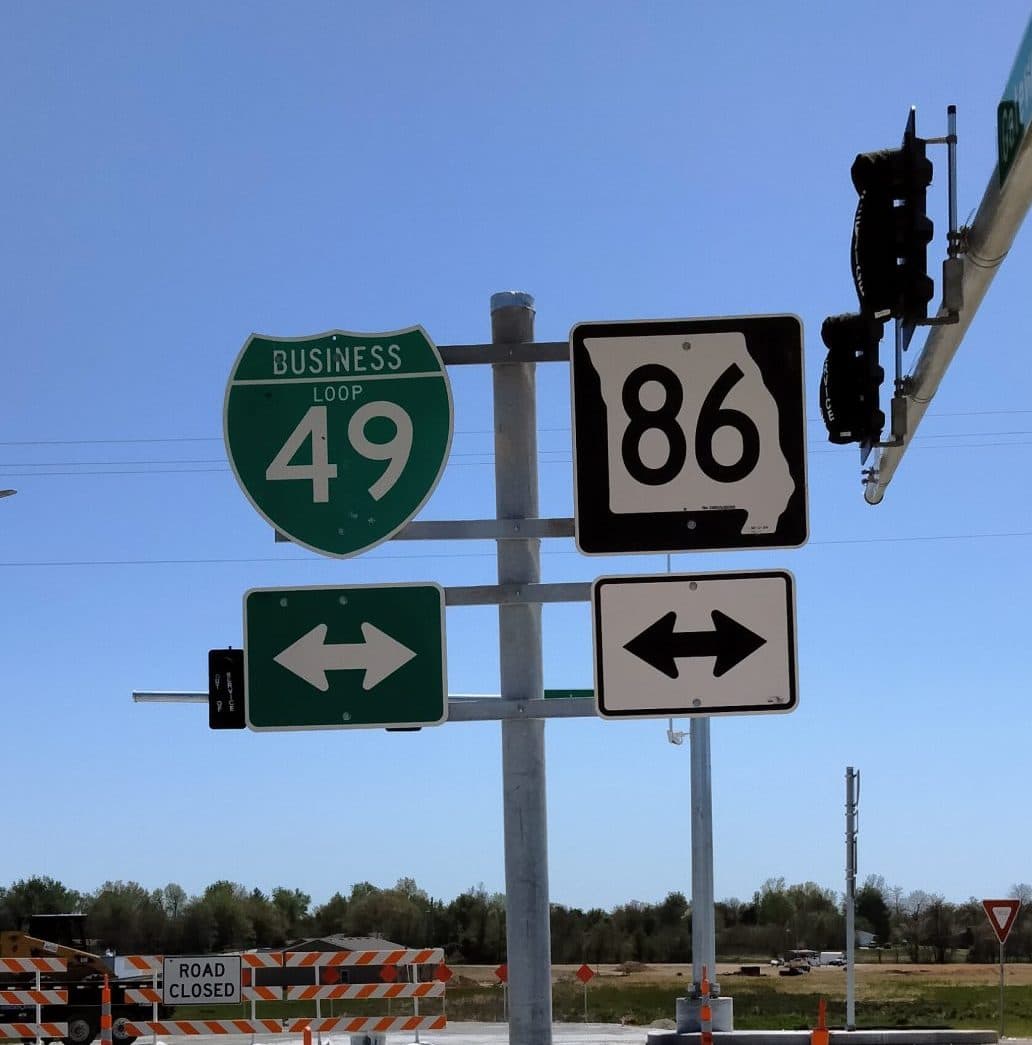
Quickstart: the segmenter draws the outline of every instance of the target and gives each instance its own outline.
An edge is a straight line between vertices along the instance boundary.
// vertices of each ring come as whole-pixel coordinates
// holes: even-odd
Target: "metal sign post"
[[[1012,929],[1021,906],[1021,901],[1013,898],[1006,899],[986,899],[982,901],[983,908],[999,943],[999,967],[1000,999],[999,1004],[1000,1038],[1004,1038],[1004,995],[1005,967],[1004,950],[1006,941]]]
[[[549,1044],[552,1039],[551,971],[544,732],[543,720],[505,720],[502,724],[503,789],[510,1036],[512,1042]],[[498,519],[535,518],[538,514],[535,363],[493,363],[496,507]],[[503,702],[543,699],[541,604],[520,603],[499,605],[500,685]],[[533,341],[534,299],[525,293],[503,292],[491,297],[492,340],[496,343],[520,343]],[[497,554],[498,584],[531,585],[540,582],[540,539],[499,540]]]
[[[715,955],[714,878],[713,861],[710,720],[708,715],[692,718],[690,725],[690,788],[692,892],[692,937],[693,993],[699,998],[705,969],[714,969],[714,979],[710,986],[717,990],[717,979]]]
[[[492,343],[436,347],[421,327],[371,335],[335,331],[303,338],[250,337],[234,364],[225,397],[224,424],[229,461],[249,501],[282,537],[330,557],[352,557],[386,540],[492,539],[497,542],[497,584],[442,588],[432,583],[252,589],[244,599],[243,700],[251,729],[416,728],[445,721],[501,721],[508,963],[499,970],[512,1045],[551,1045],[552,1011],[544,719],[605,713],[657,715],[789,710],[797,703],[793,582],[786,572],[601,579],[597,585],[595,689],[543,690],[541,604],[592,600],[589,583],[541,583],[540,538],[575,536],[584,553],[789,547],[805,542],[807,530],[801,324],[793,315],[577,325],[570,342],[533,343],[534,307],[531,294],[504,291],[491,297]],[[492,519],[412,521],[433,491],[447,460],[454,418],[446,365],[491,365],[493,384],[496,514]],[[577,519],[539,518],[535,364],[572,360]],[[498,606],[501,696],[447,694],[444,607]],[[696,962],[715,969],[709,719],[696,716],[692,731],[693,947]],[[134,692],[133,700],[209,702],[226,690],[223,666],[209,693]],[[657,702],[643,707],[632,698],[636,691],[662,691]]]
[[[846,924],[846,969],[847,975],[846,1030],[855,1030],[855,906],[857,863],[857,817],[859,793],[859,771],[847,766],[846,775],[846,895],[845,902]]]
[[[1004,990],[1005,978],[1005,972],[1004,943],[1001,939],[999,943],[999,993],[1000,997],[999,1006],[999,1018],[1000,1026],[999,1035],[1001,1039],[1004,1037],[1004,1004],[1005,994]]]

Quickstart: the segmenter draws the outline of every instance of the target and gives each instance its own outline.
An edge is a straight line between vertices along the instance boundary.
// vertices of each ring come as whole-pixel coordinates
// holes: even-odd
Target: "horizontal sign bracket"
[[[570,346],[568,341],[560,342],[541,342],[453,345],[437,346],[438,353],[445,365],[515,363],[558,362],[568,362],[570,358]]]
[[[500,540],[554,538],[568,538],[574,536],[574,521],[572,517],[558,518],[456,520],[427,520],[410,522],[393,536],[392,540],[442,540],[467,539]],[[290,543],[290,538],[275,530],[276,543]]]
[[[451,606],[534,604],[545,603],[591,601],[591,582],[568,582],[563,583],[538,583],[445,587],[445,604]]]
[[[448,697],[448,721],[498,721],[503,720],[596,717],[597,713],[594,696],[566,698],[558,700],[542,699],[517,700],[488,697],[473,699]]]
[[[496,721],[518,719],[535,719],[589,717],[597,716],[594,696],[581,696],[552,699],[537,698],[524,700],[503,699],[497,696],[448,695],[448,721]],[[132,696],[133,702],[154,703],[208,703],[208,694],[199,692],[153,691],[133,691]]]
[[[413,521],[393,536],[395,540],[476,539],[493,539],[497,540],[516,539],[531,539],[574,536],[574,522],[572,518],[556,518]]]

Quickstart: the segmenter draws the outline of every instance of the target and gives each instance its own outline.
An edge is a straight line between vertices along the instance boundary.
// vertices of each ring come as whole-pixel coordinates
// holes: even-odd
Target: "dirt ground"
[[[936,965],[860,963],[856,965],[856,982],[858,991],[877,989],[880,985],[910,980],[928,983],[976,986],[996,986],[999,982],[999,966],[962,964]],[[692,965],[654,964],[626,971],[624,967],[613,965],[590,966],[602,982],[634,984],[692,983]],[[789,977],[778,975],[778,968],[760,963],[761,979],[786,991],[810,992],[817,988],[830,994],[845,993],[846,976],[844,968],[835,966],[817,967],[807,974]],[[494,966],[456,966],[453,970],[458,981],[466,977],[481,985],[498,985]],[[735,981],[756,981],[756,977],[747,977],[741,973],[739,963],[718,963],[717,978],[723,993],[732,994]],[[1006,965],[1004,982],[1009,986],[1032,986],[1032,963]],[[573,979],[578,965],[559,965],[552,968],[553,982]]]

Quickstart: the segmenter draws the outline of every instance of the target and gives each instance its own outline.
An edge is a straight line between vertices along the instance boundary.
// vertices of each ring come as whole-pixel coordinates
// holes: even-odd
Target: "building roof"
[[[359,937],[340,934],[333,934],[327,936],[293,941],[283,949],[294,951],[367,951],[392,950],[402,949],[401,945],[378,937],[371,937],[367,936]]]

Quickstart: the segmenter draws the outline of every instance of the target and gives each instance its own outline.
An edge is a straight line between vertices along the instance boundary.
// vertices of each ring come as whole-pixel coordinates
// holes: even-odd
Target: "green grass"
[[[858,998],[856,1008],[858,1029],[932,1028],[995,1029],[998,1025],[998,989],[994,987],[907,983],[886,985],[877,998]],[[815,1026],[819,999],[826,998],[829,1027],[845,1025],[845,999],[816,992],[785,991],[772,984],[743,979],[724,987],[734,1000],[734,1026],[741,1030],[762,1029],[809,1030]],[[644,1027],[659,1019],[674,1019],[676,998],[685,995],[685,985],[646,984],[594,981],[587,989],[587,1009],[590,1022],[612,1023],[627,1022]],[[448,989],[444,1010],[450,1021],[499,1021],[504,1017],[501,987],[458,986]],[[1006,1034],[1032,1038],[1032,989],[1014,986],[1005,990]],[[584,1020],[584,988],[577,982],[560,982],[553,987],[553,1018],[558,1022],[576,1022]],[[243,1018],[250,1014],[247,1006],[181,1007],[172,1018],[184,1020]],[[386,1000],[360,1002],[323,1003],[322,1016],[381,1015],[389,1012]],[[312,1002],[262,1003],[257,1010],[261,1018],[303,1017],[313,1015]],[[390,1014],[405,1015],[412,1013],[412,1000],[400,999],[391,1002]],[[442,1011],[440,999],[421,999],[420,1014],[432,1015]]]
[[[857,1026],[861,1029],[929,1028],[998,1029],[998,987],[989,985],[953,985],[899,978],[873,984],[858,993],[856,1007]],[[744,977],[724,980],[724,991],[734,999],[734,1024],[737,1029],[813,1029],[820,999],[826,998],[828,1025],[833,1028],[845,1026],[844,982],[828,981],[826,993],[816,989],[818,984],[792,982],[792,990],[772,979]],[[587,1018],[592,1022],[611,1023],[626,1022],[641,1026],[674,1018],[676,999],[685,994],[688,983],[645,983],[600,976],[587,987]],[[503,994],[500,986],[478,986],[458,976],[459,984],[449,988],[443,1008],[441,999],[420,999],[420,1015],[435,1015],[444,1011],[450,1021],[497,1021],[503,1020]],[[1025,985],[1005,988],[1006,1034],[1017,1037],[1032,1037],[1032,988]],[[323,1002],[322,1017],[412,1014],[412,999],[397,999],[388,1004],[387,1000]],[[585,1019],[585,992],[580,982],[566,978],[553,987],[553,1017],[558,1022],[578,1022]],[[250,1005],[181,1007],[169,1018],[179,1020],[248,1018]],[[277,1019],[314,1016],[313,1002],[269,1002],[256,1005],[258,1018]]]
[[[990,1029],[998,1027],[998,990],[990,987],[932,985],[908,986],[907,990],[884,990],[879,997],[858,999],[856,1005],[857,1027],[863,1029],[923,1028]],[[733,989],[735,1026],[744,1029],[805,1029],[814,1027],[820,993],[780,993],[771,986],[736,984]],[[1011,1036],[1029,1036],[1032,1032],[1032,992],[1026,987],[1007,988],[1005,999],[1006,1031]],[[845,1000],[832,997],[827,999],[828,1026],[845,1026]]]

